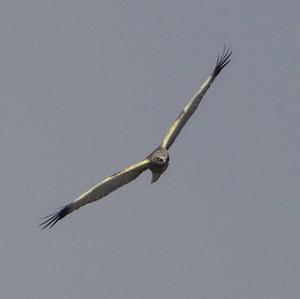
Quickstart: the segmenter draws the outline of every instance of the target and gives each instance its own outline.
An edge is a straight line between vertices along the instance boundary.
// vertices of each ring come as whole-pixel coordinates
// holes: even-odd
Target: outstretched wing
[[[147,170],[150,162],[147,158],[145,160],[130,166],[121,171],[114,174],[108,177],[73,201],[49,216],[44,217],[45,220],[39,225],[43,229],[47,227],[51,228],[54,225],[60,220],[75,210],[87,204],[100,199],[122,186],[137,178],[143,171]]]
[[[170,128],[163,141],[161,145],[164,149],[169,149],[184,126],[188,120],[192,115],[194,113],[203,97],[209,88],[211,84],[224,67],[230,62],[230,57],[233,52],[225,47],[224,48],[221,55],[219,53],[216,65],[212,73],[199,89],[199,90],[189,102],[178,116]]]

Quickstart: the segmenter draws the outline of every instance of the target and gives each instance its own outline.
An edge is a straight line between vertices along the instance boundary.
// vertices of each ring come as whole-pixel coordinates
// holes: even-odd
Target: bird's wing
[[[208,78],[202,85],[199,90],[189,102],[178,116],[170,128],[163,141],[161,145],[164,149],[169,149],[184,126],[188,120],[196,110],[201,100],[209,88],[211,84],[224,67],[230,62],[230,57],[233,52],[225,47],[220,55],[218,55],[217,62],[215,67],[212,73]]]
[[[47,227],[51,228],[57,222],[75,210],[87,204],[100,199],[122,186],[137,178],[143,171],[147,170],[150,162],[147,158],[145,160],[130,166],[108,177],[73,201],[49,216],[44,217],[44,220],[40,225],[43,229]]]

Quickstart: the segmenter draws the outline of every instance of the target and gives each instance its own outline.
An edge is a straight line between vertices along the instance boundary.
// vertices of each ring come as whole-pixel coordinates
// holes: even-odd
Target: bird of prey
[[[168,167],[169,159],[168,151],[171,146],[182,129],[197,108],[200,102],[212,83],[224,67],[230,62],[230,58],[232,51],[224,47],[222,53],[218,55],[217,61],[213,71],[197,92],[180,113],[170,128],[160,145],[143,160],[124,169],[106,178],[73,201],[52,214],[43,218],[43,222],[40,225],[42,229],[48,227],[50,228],[63,218],[74,211],[87,204],[99,200],[115,190],[137,178],[141,173],[149,169],[152,173],[152,183],[156,182]]]

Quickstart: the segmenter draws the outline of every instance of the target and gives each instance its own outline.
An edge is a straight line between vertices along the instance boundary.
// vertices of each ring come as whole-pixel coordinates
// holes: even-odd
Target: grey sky
[[[0,276],[1,298],[229,298],[300,298],[300,186],[299,132],[300,126],[300,63],[300,1],[208,1],[29,1],[0,1],[0,122],[1,152],[0,187],[1,191],[0,228],[1,233]],[[37,230],[38,218],[69,202],[101,179],[142,158],[157,146],[176,116],[212,70],[218,53],[225,44],[233,48],[232,62],[217,79],[170,151],[171,160],[168,170],[155,185],[150,185],[150,174],[146,173],[129,185],[113,193],[102,201],[85,207],[56,225],[50,232]]]

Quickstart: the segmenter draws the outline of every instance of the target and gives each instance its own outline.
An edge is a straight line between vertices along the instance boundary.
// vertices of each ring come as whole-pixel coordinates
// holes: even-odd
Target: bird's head
[[[168,164],[169,160],[169,156],[167,150],[163,148],[158,148],[160,149],[155,150],[152,154],[150,158],[151,158],[151,162],[157,166],[163,166],[167,164]]]

